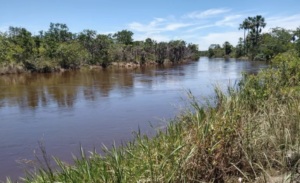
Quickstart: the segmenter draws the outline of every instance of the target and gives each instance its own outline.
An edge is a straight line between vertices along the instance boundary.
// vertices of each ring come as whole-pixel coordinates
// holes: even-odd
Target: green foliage
[[[89,57],[89,55],[87,51],[83,49],[81,45],[77,42],[73,42],[69,43],[63,43],[59,45],[56,51],[57,59],[58,63],[64,68],[78,68],[82,65],[86,63]]]
[[[253,17],[249,17],[244,20],[242,24],[240,24],[239,29],[244,29],[244,40],[240,37],[238,44],[234,49],[228,41],[223,44],[224,54],[221,53],[219,47],[215,47],[214,44],[209,47],[208,54],[209,57],[240,57],[246,55],[252,59],[261,60],[267,60],[271,59],[274,53],[271,51],[270,46],[261,45],[266,42],[269,43],[268,38],[265,34],[261,35],[262,29],[266,26],[265,19],[260,15]],[[284,30],[280,32],[277,28],[273,30],[273,34],[269,36],[273,39],[273,38],[277,40],[276,36],[282,36],[285,41],[287,38],[286,31]],[[283,45],[287,42],[282,42]],[[246,31],[248,31],[247,33],[246,35]]]
[[[283,86],[289,86],[287,87],[299,85],[300,79],[300,59],[295,51],[290,51],[276,56],[273,61],[274,66],[276,69],[276,82]]]
[[[2,64],[6,62],[12,62],[13,57],[12,59],[13,52],[12,47],[13,49],[13,44],[9,42],[7,37],[9,36],[5,33],[1,33],[0,31],[0,65],[2,62]]]
[[[186,42],[181,40],[176,40],[178,41],[170,41],[168,45],[168,50],[167,50],[169,53],[168,57],[171,62],[178,62],[183,59],[185,50],[186,48]],[[192,45],[190,48],[193,49]],[[193,51],[192,49],[191,51]]]
[[[223,48],[222,49],[220,45],[216,44],[211,44],[208,51],[208,56],[211,57],[224,57],[225,53],[224,49]]]
[[[165,42],[161,42],[157,44],[155,48],[155,51],[157,55],[156,59],[157,58],[156,62],[161,63],[165,62],[164,61],[167,57],[167,43]]]
[[[200,51],[198,52],[200,56],[209,56],[209,51],[208,50],[206,51]]]
[[[248,30],[252,27],[251,26],[250,18],[247,19],[247,18],[242,22],[244,23],[240,24],[239,29],[244,29],[244,45],[243,43],[244,49],[244,56],[246,53],[246,47],[247,43],[246,40],[247,42],[246,35],[246,30]],[[240,54],[237,55],[241,56]]]
[[[178,62],[186,60],[199,60],[198,46],[194,44],[188,44],[181,40],[173,40],[168,43],[164,42],[159,43],[149,38],[144,41],[132,41],[133,32],[127,30],[123,30],[113,35],[110,34],[106,35],[99,34],[95,31],[86,29],[78,34],[70,32],[67,24],[55,23],[50,23],[50,28],[46,31],[39,31],[39,35],[33,35],[24,28],[14,27],[10,27],[8,32],[0,33],[0,63],[4,64],[11,63],[15,63],[23,67],[32,72],[51,72],[60,70],[60,68],[69,69],[77,69],[84,65],[100,65],[104,67],[108,66],[113,62],[136,62],[140,63],[151,62],[164,63],[165,61]]]
[[[242,56],[243,56],[244,52],[243,47],[243,39],[241,38],[239,38],[239,41],[237,46],[236,47],[235,57],[238,58]]]
[[[260,60],[270,60],[276,55],[280,53],[283,53],[293,48],[293,45],[291,41],[292,40],[292,36],[291,31],[281,28],[277,27],[272,29],[271,29],[270,33],[266,33],[262,35],[262,40],[260,45],[259,48],[258,56],[255,57],[257,57],[264,58]]]
[[[62,24],[58,23],[54,24],[55,23],[50,23],[50,28],[43,34],[42,35],[43,31],[41,31],[41,36],[44,40],[45,44],[44,43],[44,47],[46,51],[46,56],[50,57],[51,58],[55,58],[56,56],[56,51],[58,48],[60,43],[67,42],[71,40],[72,40],[73,35],[72,34],[69,30],[66,24]]]
[[[259,33],[261,33],[262,29],[260,28],[264,28],[266,26],[265,19],[260,15],[258,15],[254,17],[250,17],[248,18],[250,22],[250,26],[252,29],[252,30],[255,34],[255,40],[254,44],[257,45],[258,45],[258,41]]]
[[[225,50],[225,55],[229,55],[232,51],[232,45],[227,41],[223,44],[224,52]]]
[[[294,47],[296,51],[297,51],[299,56],[300,56],[300,27],[298,27],[293,33],[293,37],[292,38],[294,42]]]
[[[127,45],[132,44],[133,40],[132,35],[133,37],[133,32],[127,30],[124,30],[120,31],[114,34],[113,37],[120,43]]]
[[[158,128],[154,136],[143,135],[139,132],[134,132],[134,141],[129,141],[117,148],[115,144],[110,148],[103,146],[102,156],[95,149],[88,154],[80,147],[80,157],[74,157],[73,166],[53,157],[59,169],[52,168],[44,147],[40,146],[41,156],[37,156],[35,173],[27,172],[26,177],[21,180],[26,182],[133,182],[236,182],[242,178],[244,182],[274,182],[274,178],[279,176],[281,180],[297,181],[299,162],[300,128],[299,124],[300,114],[300,96],[299,92],[300,82],[300,59],[295,51],[280,54],[275,57],[270,68],[265,69],[256,75],[243,74],[242,80],[238,81],[236,86],[228,87],[228,91],[223,91],[216,87],[214,100],[206,102],[215,104],[203,106],[189,91],[187,96],[191,104],[183,114],[170,121],[165,129]]]
[[[216,87],[214,105],[202,106],[192,94],[188,93],[191,106],[183,114],[172,120],[164,130],[158,129],[155,136],[151,137],[135,132],[133,141],[126,142],[123,146],[118,147],[114,145],[110,148],[103,146],[104,156],[100,155],[94,150],[88,155],[80,147],[81,157],[74,157],[74,166],[67,164],[56,158],[54,160],[58,166],[57,170],[49,166],[48,160],[45,149],[41,146],[41,150],[45,163],[38,159],[35,173],[28,173],[23,182],[237,182],[238,178],[242,178],[248,182],[273,182],[273,176],[281,176],[283,180],[293,182],[299,169],[300,139],[300,128],[299,124],[300,114],[300,97],[299,93],[300,83],[300,28],[294,31],[277,28],[272,29],[270,33],[262,34],[260,28],[266,26],[263,17],[257,16],[249,19],[239,27],[249,31],[244,40],[240,39],[236,49],[227,42],[222,46],[214,44],[210,46],[208,51],[199,53],[215,57],[233,54],[240,57],[245,53],[252,58],[272,61],[272,65],[256,75],[243,74],[242,79],[233,87],[228,87],[228,91],[223,91]],[[54,36],[48,38],[31,36],[32,40],[28,39],[30,34],[26,30],[17,28],[13,29],[11,34],[0,34],[0,62],[23,62],[35,68],[47,70],[57,66],[76,67],[89,62],[96,64],[106,64],[112,61],[137,61],[142,62],[154,60],[161,63],[168,59],[174,62],[197,57],[197,46],[192,44],[186,45],[185,41],[156,42],[150,39],[137,42],[127,39],[119,39],[116,44],[110,35],[97,35],[95,31],[85,31],[76,38],[69,38],[65,27],[52,25],[50,29]],[[63,29],[62,34],[57,29]]]
[[[300,56],[300,27],[295,30],[288,30],[284,28],[278,27],[273,28],[267,33],[262,33],[262,30],[266,25],[265,19],[260,15],[253,17],[249,17],[244,20],[242,24],[240,24],[239,29],[244,29],[244,39],[240,38],[238,44],[235,48],[231,47],[229,42],[225,42],[222,48],[218,45],[212,44],[209,48],[207,52],[202,52],[202,55],[213,57],[240,57],[245,56],[252,60],[263,61],[269,61],[273,59],[277,55],[288,51],[295,50]],[[222,54],[222,49],[225,51]]]

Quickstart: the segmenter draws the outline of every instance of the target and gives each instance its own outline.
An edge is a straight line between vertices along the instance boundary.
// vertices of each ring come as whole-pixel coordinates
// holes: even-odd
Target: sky
[[[235,46],[237,44],[239,37],[243,37],[243,30],[238,29],[240,23],[249,16],[262,15],[265,19],[267,25],[262,31],[267,32],[272,28],[279,27],[283,27],[287,29],[295,29],[300,26],[300,0],[251,0],[247,1],[243,0],[224,0],[220,1],[214,0],[115,0],[8,0],[0,0],[0,31],[7,31],[9,26],[23,27],[35,34],[39,31],[48,29],[50,22],[67,24],[71,32],[80,32],[85,29],[95,30],[100,34],[114,33],[125,29],[134,32],[133,40],[144,40],[149,37],[158,41],[167,41],[181,39],[189,43],[198,44],[199,50],[207,50],[210,44],[218,44],[222,45],[226,40]]]

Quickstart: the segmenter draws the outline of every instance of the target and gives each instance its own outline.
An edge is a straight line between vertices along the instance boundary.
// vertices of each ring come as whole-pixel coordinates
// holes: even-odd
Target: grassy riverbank
[[[225,91],[216,88],[214,100],[211,105],[201,106],[191,93],[188,94],[192,108],[185,111],[183,115],[176,117],[165,130],[158,130],[156,136],[152,138],[136,132],[134,141],[128,142],[120,147],[103,147],[106,156],[102,156],[95,152],[86,153],[81,149],[81,157],[74,159],[74,167],[54,158],[60,168],[56,170],[49,167],[46,153],[44,162],[42,157],[40,163],[36,163],[36,173],[28,174],[23,182],[153,182],[238,182],[239,178],[244,182],[284,182],[297,178],[299,154],[300,124],[300,59],[296,53],[290,52],[278,55],[274,60],[272,67],[264,70],[257,75],[244,75],[234,88],[230,87]]]

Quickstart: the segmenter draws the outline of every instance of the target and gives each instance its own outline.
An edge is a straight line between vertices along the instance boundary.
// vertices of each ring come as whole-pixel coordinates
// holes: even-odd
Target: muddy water
[[[31,167],[30,162],[24,165],[16,162],[23,160],[34,160],[33,152],[38,148],[38,141],[43,140],[48,154],[56,156],[66,162],[71,162],[71,153],[78,154],[80,142],[86,150],[90,150],[95,146],[98,150],[102,143],[109,147],[115,140],[117,144],[124,140],[128,140],[132,138],[131,132],[139,128],[146,133],[151,133],[149,121],[155,126],[162,126],[166,125],[161,119],[172,119],[182,106],[186,105],[182,98],[188,88],[198,96],[209,96],[213,94],[212,84],[218,82],[224,86],[228,84],[229,80],[232,82],[241,76],[240,71],[255,73],[267,65],[263,62],[254,62],[231,59],[210,59],[203,57],[197,62],[189,62],[184,64],[164,66],[145,67],[133,69],[121,69],[113,68],[94,71],[76,71],[60,73],[42,74],[28,74],[0,76],[0,180],[5,180],[6,176],[11,176],[14,180],[23,175],[23,169]]]

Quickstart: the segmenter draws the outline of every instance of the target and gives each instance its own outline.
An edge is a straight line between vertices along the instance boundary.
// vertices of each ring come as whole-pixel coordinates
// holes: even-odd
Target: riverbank
[[[275,176],[282,182],[286,179],[290,180],[296,177],[299,151],[300,127],[299,123],[300,109],[299,81],[300,61],[299,57],[292,55],[280,55],[274,61],[275,68],[265,69],[256,76],[252,75],[245,75],[238,84],[238,89],[230,86],[226,92],[216,88],[214,100],[212,105],[202,106],[198,100],[189,92],[188,96],[192,108],[190,108],[170,122],[165,130],[158,130],[156,136],[152,138],[136,132],[134,141],[130,141],[121,147],[103,148],[106,154],[102,156],[95,152],[87,154],[81,149],[81,157],[74,160],[74,167],[55,159],[61,169],[58,174],[52,169],[37,163],[35,164],[40,171],[27,178],[27,182],[72,182],[76,181],[83,182],[194,182],[198,181],[211,182],[247,182],[271,182]]]
[[[208,57],[211,58],[225,58],[226,59],[233,58],[241,60],[252,60],[248,58],[250,57],[244,56],[238,57],[238,58],[228,55],[227,55],[223,57],[218,57],[212,56],[214,57]],[[257,60],[253,60],[251,61],[255,61]],[[206,55],[205,57],[207,57]]]
[[[90,70],[106,68],[112,67],[129,68],[133,68],[149,66],[158,65],[162,65],[179,64],[184,63],[190,61],[196,61],[198,60],[188,59],[184,59],[184,60],[177,62],[176,63],[167,61],[163,63],[158,63],[154,61],[148,61],[143,63],[135,62],[112,62],[107,66],[104,67],[100,65],[83,65],[79,67],[67,69],[63,68],[59,66],[50,66],[43,69],[37,71],[33,71],[28,69],[22,64],[8,64],[0,66],[0,75],[14,74],[29,73],[37,73],[35,72],[41,73],[62,72],[69,70],[75,70],[86,69]]]

